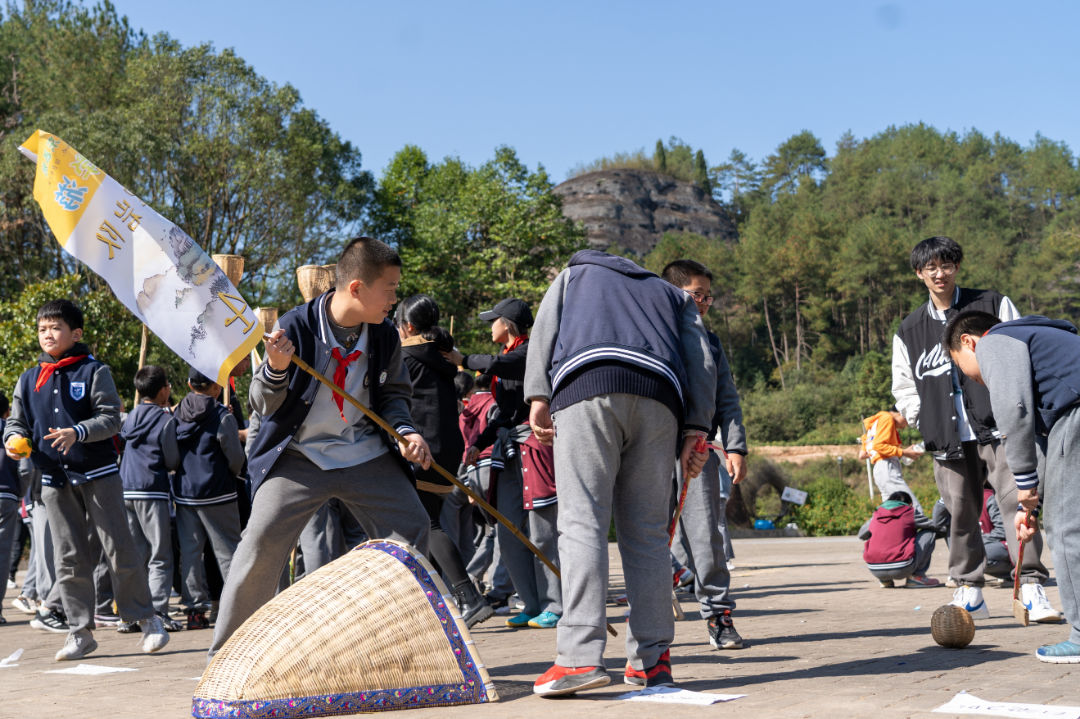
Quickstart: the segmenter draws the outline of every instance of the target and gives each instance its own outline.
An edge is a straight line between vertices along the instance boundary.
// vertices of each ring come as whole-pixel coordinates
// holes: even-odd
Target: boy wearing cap
[[[229,409],[217,402],[223,388],[192,367],[188,377],[189,394],[184,397],[176,411],[176,437],[178,460],[172,482],[180,550],[181,575],[183,579],[182,603],[188,612],[188,628],[206,628],[205,614],[210,608],[211,600],[202,553],[209,540],[223,578],[227,579],[231,562],[241,538],[241,531],[235,479],[243,464],[245,456],[239,437],[237,421]]]
[[[551,464],[542,457],[549,451],[532,440],[532,446],[525,446],[532,434],[528,424],[529,409],[524,399],[523,383],[529,344],[528,329],[533,325],[533,316],[527,304],[519,298],[506,298],[479,315],[481,319],[492,323],[492,341],[504,346],[500,355],[463,355],[456,351],[445,353],[446,358],[466,369],[480,371],[493,376],[494,407],[487,424],[466,450],[465,464],[474,465],[484,448],[493,447],[492,456],[496,508],[522,531],[554,563],[558,565],[557,530],[557,496],[552,482],[542,480],[548,474],[537,470]],[[496,529],[502,559],[518,595],[525,604],[521,612],[509,618],[506,623],[511,628],[553,628],[562,614],[562,596],[558,577],[500,523]]]
[[[214,638],[208,654],[211,658],[245,619],[273,596],[291,550],[310,517],[329,500],[338,498],[372,538],[387,538],[412,544],[421,553],[426,553],[430,520],[416,492],[410,462],[430,467],[430,449],[414,428],[410,414],[411,382],[402,358],[399,333],[387,316],[396,302],[402,262],[395,250],[378,240],[362,236],[349,242],[336,262],[336,287],[285,314],[266,340],[266,361],[254,372],[250,392],[251,405],[261,421],[248,457],[253,499],[251,516],[225,581]],[[294,354],[334,381],[389,423],[406,441],[399,444],[352,405],[290,361]]]
[[[950,319],[942,343],[963,375],[986,387],[998,426],[1005,438],[1005,453],[1017,492],[1018,509],[1013,520],[1017,541],[1028,542],[1037,532],[1037,521],[1026,523],[1026,514],[1043,504],[1062,606],[1070,628],[1068,640],[1037,648],[1037,659],[1050,663],[1080,663],[1080,515],[1075,509],[1080,499],[1080,482],[1076,481],[1080,465],[1080,367],[1075,360],[1080,353],[1080,338],[1071,322],[1030,315],[1004,323],[990,313],[969,310]],[[1022,598],[1030,613],[1033,607],[1029,593]]]

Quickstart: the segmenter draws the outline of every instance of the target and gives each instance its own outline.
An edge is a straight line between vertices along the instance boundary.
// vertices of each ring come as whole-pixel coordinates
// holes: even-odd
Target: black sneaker
[[[663,686],[670,687],[674,686],[670,662],[670,651],[668,648],[659,658],[655,665],[644,670],[636,670],[628,663],[624,672],[624,683],[637,686],[652,687]]]
[[[494,610],[507,607],[508,605],[508,597],[495,598],[490,591],[483,596],[486,601],[491,607]]]
[[[38,611],[35,617],[30,620],[30,626],[36,629],[50,632],[67,634],[70,630],[69,626],[66,622],[64,617],[60,613],[53,610],[48,610],[43,607]]]
[[[194,609],[187,611],[187,618],[186,629],[191,630],[207,629],[210,627],[210,623],[204,611]]]
[[[743,640],[734,628],[730,610],[724,610],[721,615],[710,617],[707,624],[710,645],[717,649],[743,649]]]
[[[138,622],[132,622],[122,621],[117,625],[116,630],[118,633],[127,634],[141,632],[141,629]]]
[[[160,612],[157,612],[157,616],[161,618],[164,629],[168,632],[175,632],[185,630],[185,625],[169,616]]]

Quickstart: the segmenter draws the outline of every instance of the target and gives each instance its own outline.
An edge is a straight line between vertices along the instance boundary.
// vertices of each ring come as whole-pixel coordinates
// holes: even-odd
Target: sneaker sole
[[[605,674],[583,683],[579,685],[561,688],[551,688],[561,680],[557,680],[543,685],[534,685],[533,690],[534,694],[541,696],[548,697],[560,696],[575,693],[579,691],[587,690],[607,686],[611,681],[610,676]]]
[[[60,634],[66,634],[70,631],[68,627],[58,628],[51,627],[41,622],[35,620],[31,620],[30,625],[32,628],[43,631]]]
[[[1053,613],[1037,616],[1029,609],[1029,619],[1031,622],[1055,624],[1060,624],[1063,620],[1063,616],[1055,611]]]
[[[1052,656],[1040,655],[1036,653],[1037,658],[1042,662],[1056,664],[1080,664],[1080,655],[1060,656]]]
[[[744,648],[744,644],[742,641],[738,642],[732,642],[718,643],[710,638],[710,644],[714,649],[723,650],[735,650]]]

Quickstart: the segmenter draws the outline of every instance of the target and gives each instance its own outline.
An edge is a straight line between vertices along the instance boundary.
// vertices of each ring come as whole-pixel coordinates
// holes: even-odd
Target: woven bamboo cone
[[[227,702],[283,700],[381,690],[460,685],[463,678],[462,667],[444,625],[433,610],[430,599],[408,568],[389,553],[363,545],[326,565],[271,599],[243,624],[211,661],[194,693],[195,697]],[[466,626],[452,602],[445,602],[456,632],[467,648],[490,702],[498,698]],[[450,594],[432,566],[421,556],[411,553],[444,597]]]
[[[226,254],[214,254],[212,257],[213,261],[222,269],[234,287],[238,287],[243,275],[244,265],[244,257],[240,255]]]
[[[305,265],[297,268],[297,283],[305,302],[309,302],[316,297],[329,289],[332,284],[331,275],[326,266],[316,265]]]

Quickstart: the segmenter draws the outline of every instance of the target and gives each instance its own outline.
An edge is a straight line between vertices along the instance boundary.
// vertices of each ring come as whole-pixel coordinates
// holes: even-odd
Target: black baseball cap
[[[525,302],[517,298],[506,298],[497,303],[492,310],[481,312],[479,316],[481,320],[489,322],[501,317],[513,322],[521,331],[533,325],[533,316],[529,307]]]

